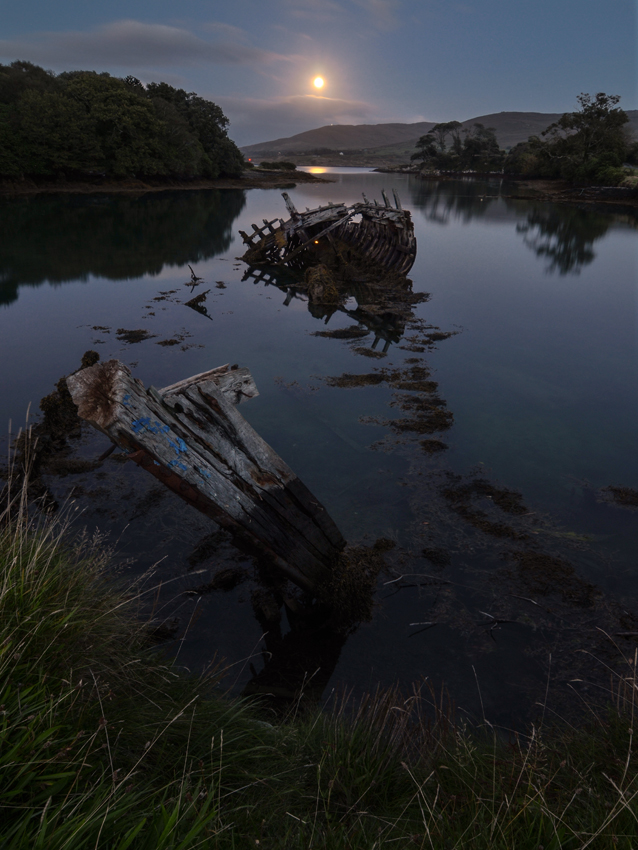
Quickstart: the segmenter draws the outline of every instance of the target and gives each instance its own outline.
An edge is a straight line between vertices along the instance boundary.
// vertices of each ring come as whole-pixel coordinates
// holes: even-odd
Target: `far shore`
[[[297,184],[329,183],[334,181],[328,173],[319,175],[298,169],[294,171],[247,169],[240,178],[224,177],[213,179],[182,180],[169,178],[151,178],[147,179],[129,178],[116,179],[96,178],[77,181],[60,179],[47,181],[0,179],[0,196],[23,196],[43,194],[95,194],[99,193],[140,195],[153,192],[217,189],[291,189]],[[603,205],[638,208],[638,186],[609,187],[593,186],[577,186],[560,179],[533,179],[499,173],[481,174],[423,174],[405,167],[373,164],[366,166],[380,172],[400,174],[410,173],[424,180],[442,181],[464,179],[501,179],[517,186],[517,191],[508,196],[515,199]],[[334,162],[322,167],[335,167]],[[339,166],[347,164],[340,161]]]
[[[64,180],[37,181],[28,179],[20,180],[0,180],[0,194],[5,196],[66,193],[87,194],[97,193],[138,194],[176,190],[231,189],[241,189],[260,188],[265,189],[290,188],[299,183],[325,183],[333,181],[304,171],[256,170],[247,170],[238,178],[221,177],[214,179],[183,180],[168,178],[145,179],[129,178],[118,179]]]
[[[623,206],[638,207],[638,189],[634,186],[580,186],[572,184],[564,180],[532,179],[523,179],[504,175],[505,179],[516,184],[519,192],[511,197],[524,200],[535,200],[550,201],[556,203],[564,202],[613,206]]]
[[[638,182],[631,185],[611,186],[589,185],[584,186],[573,184],[563,179],[532,178],[498,172],[478,173],[453,173],[429,174],[397,168],[375,168],[378,172],[402,174],[410,173],[419,176],[421,180],[438,182],[445,181],[456,181],[461,179],[478,180],[502,180],[515,186],[517,191],[508,195],[511,199],[550,201],[556,203],[575,203],[611,206],[638,207]]]

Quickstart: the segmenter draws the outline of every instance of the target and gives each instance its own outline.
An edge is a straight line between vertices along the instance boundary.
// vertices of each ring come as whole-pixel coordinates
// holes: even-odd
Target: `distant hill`
[[[330,125],[291,136],[242,147],[241,151],[248,157],[261,157],[309,153],[320,150],[347,151],[357,150],[376,155],[404,155],[413,151],[417,140],[435,126],[435,122],[419,122],[410,124],[393,123],[370,125]],[[475,122],[494,128],[501,148],[505,149],[525,140],[531,135],[538,135],[552,123],[558,120],[563,113],[511,112],[501,112],[475,117],[462,122],[464,127],[471,127]],[[638,110],[628,110],[627,114],[630,119],[629,129],[638,137]]]
[[[371,125],[366,124],[356,125],[330,125],[298,134],[288,138],[281,138],[240,148],[244,154],[251,156],[272,153],[308,152],[317,149],[345,150],[374,148],[408,141],[419,137],[435,126],[435,122],[420,122],[411,124],[394,123]]]

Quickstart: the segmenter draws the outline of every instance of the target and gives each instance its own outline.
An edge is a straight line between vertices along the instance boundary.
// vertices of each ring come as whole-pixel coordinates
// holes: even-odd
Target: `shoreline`
[[[562,179],[526,178],[494,172],[481,174],[449,173],[437,175],[420,175],[420,179],[428,181],[453,181],[461,179],[480,180],[496,179],[516,185],[521,192],[506,196],[512,200],[547,201],[554,203],[575,203],[593,205],[603,205],[611,207],[638,207],[638,188],[630,186],[577,186]]]
[[[249,169],[240,178],[224,177],[212,179],[184,180],[173,179],[159,180],[143,180],[134,178],[93,181],[48,181],[38,182],[31,180],[13,181],[0,181],[0,196],[6,196],[46,194],[95,194],[99,193],[120,194],[143,194],[151,192],[182,190],[225,189],[245,189],[260,188],[264,189],[291,188],[298,183],[328,183],[334,181],[302,171],[287,172],[277,171],[262,171],[255,173]]]
[[[323,847],[427,846],[486,848],[488,828],[501,839],[499,847],[555,847],[554,835],[565,836],[562,847],[586,846],[588,836],[598,839],[597,847],[613,848],[621,837],[635,835],[635,813],[626,801],[638,778],[631,755],[636,704],[635,670],[626,660],[608,692],[584,695],[580,713],[564,718],[551,707],[552,721],[545,721],[546,702],[536,703],[535,720],[521,734],[486,720],[456,720],[454,703],[444,688],[421,682],[403,694],[396,686],[323,705],[318,701],[301,705],[301,691],[286,715],[263,700],[235,699],[221,692],[222,675],[230,669],[217,666],[198,678],[152,651],[163,622],[139,615],[142,591],[108,582],[108,561],[97,545],[82,550],[63,534],[59,516],[47,525],[29,524],[25,496],[0,510],[0,562],[4,591],[0,601],[0,639],[5,647],[1,677],[4,740],[2,789],[15,804],[4,808],[3,833],[14,848],[41,846],[45,828],[48,846],[143,847],[195,849],[204,845],[224,850],[261,843],[270,850],[309,846],[317,833]]]
[[[209,189],[289,189],[298,184],[323,184],[333,182],[327,174],[319,176],[299,169],[293,172],[246,170],[241,178],[223,177],[212,179],[184,180],[175,179],[157,180],[153,179],[143,180],[136,178],[66,181],[55,180],[39,182],[27,179],[19,181],[0,180],[0,197],[29,196],[43,194],[123,194],[139,195],[167,191],[193,191]],[[395,167],[382,166],[374,168],[375,172],[418,175],[422,180],[492,179],[497,178],[517,185],[522,192],[508,196],[513,199],[549,201],[556,203],[577,203],[638,208],[638,189],[630,187],[575,186],[562,179],[524,178],[496,173],[423,175]]]
[[[542,200],[556,203],[567,202],[571,203],[602,204],[612,206],[623,206],[638,207],[638,191],[637,187],[576,186],[563,180],[527,179],[518,178],[511,181],[518,184],[523,193],[512,197],[525,200]]]

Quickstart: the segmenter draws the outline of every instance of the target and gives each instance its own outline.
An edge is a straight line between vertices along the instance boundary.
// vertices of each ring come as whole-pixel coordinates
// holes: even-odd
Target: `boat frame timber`
[[[111,360],[81,370],[67,378],[67,385],[80,417],[105,434],[135,462],[187,502],[230,533],[236,546],[276,569],[303,590],[317,596],[327,584],[346,542],[322,504],[240,414],[235,405],[259,394],[248,369],[226,365],[188,378],[161,390],[144,386],[121,361]]]
[[[253,234],[239,231],[248,249],[244,259],[254,265],[286,266],[302,269],[313,262],[314,247],[326,240],[337,250],[338,242],[342,243],[368,262],[372,262],[385,270],[406,275],[413,265],[416,255],[416,238],[410,212],[403,209],[397,193],[393,190],[395,206],[391,205],[386,193],[382,190],[383,204],[369,200],[363,194],[363,201],[349,205],[332,203],[302,212],[298,211],[287,193],[281,193],[290,215],[290,219],[263,219],[263,226],[252,224]],[[352,220],[360,215],[360,221]]]

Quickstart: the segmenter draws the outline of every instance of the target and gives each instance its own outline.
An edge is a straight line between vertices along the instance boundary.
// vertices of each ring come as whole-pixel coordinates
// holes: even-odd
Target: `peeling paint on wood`
[[[239,413],[235,405],[259,393],[247,369],[225,366],[197,375],[160,390],[145,388],[123,363],[113,360],[84,369],[66,379],[79,415],[129,453],[129,457],[194,507],[231,532],[237,545],[245,551],[264,557],[304,590],[315,592],[346,543],[331,517],[295,474]]]

